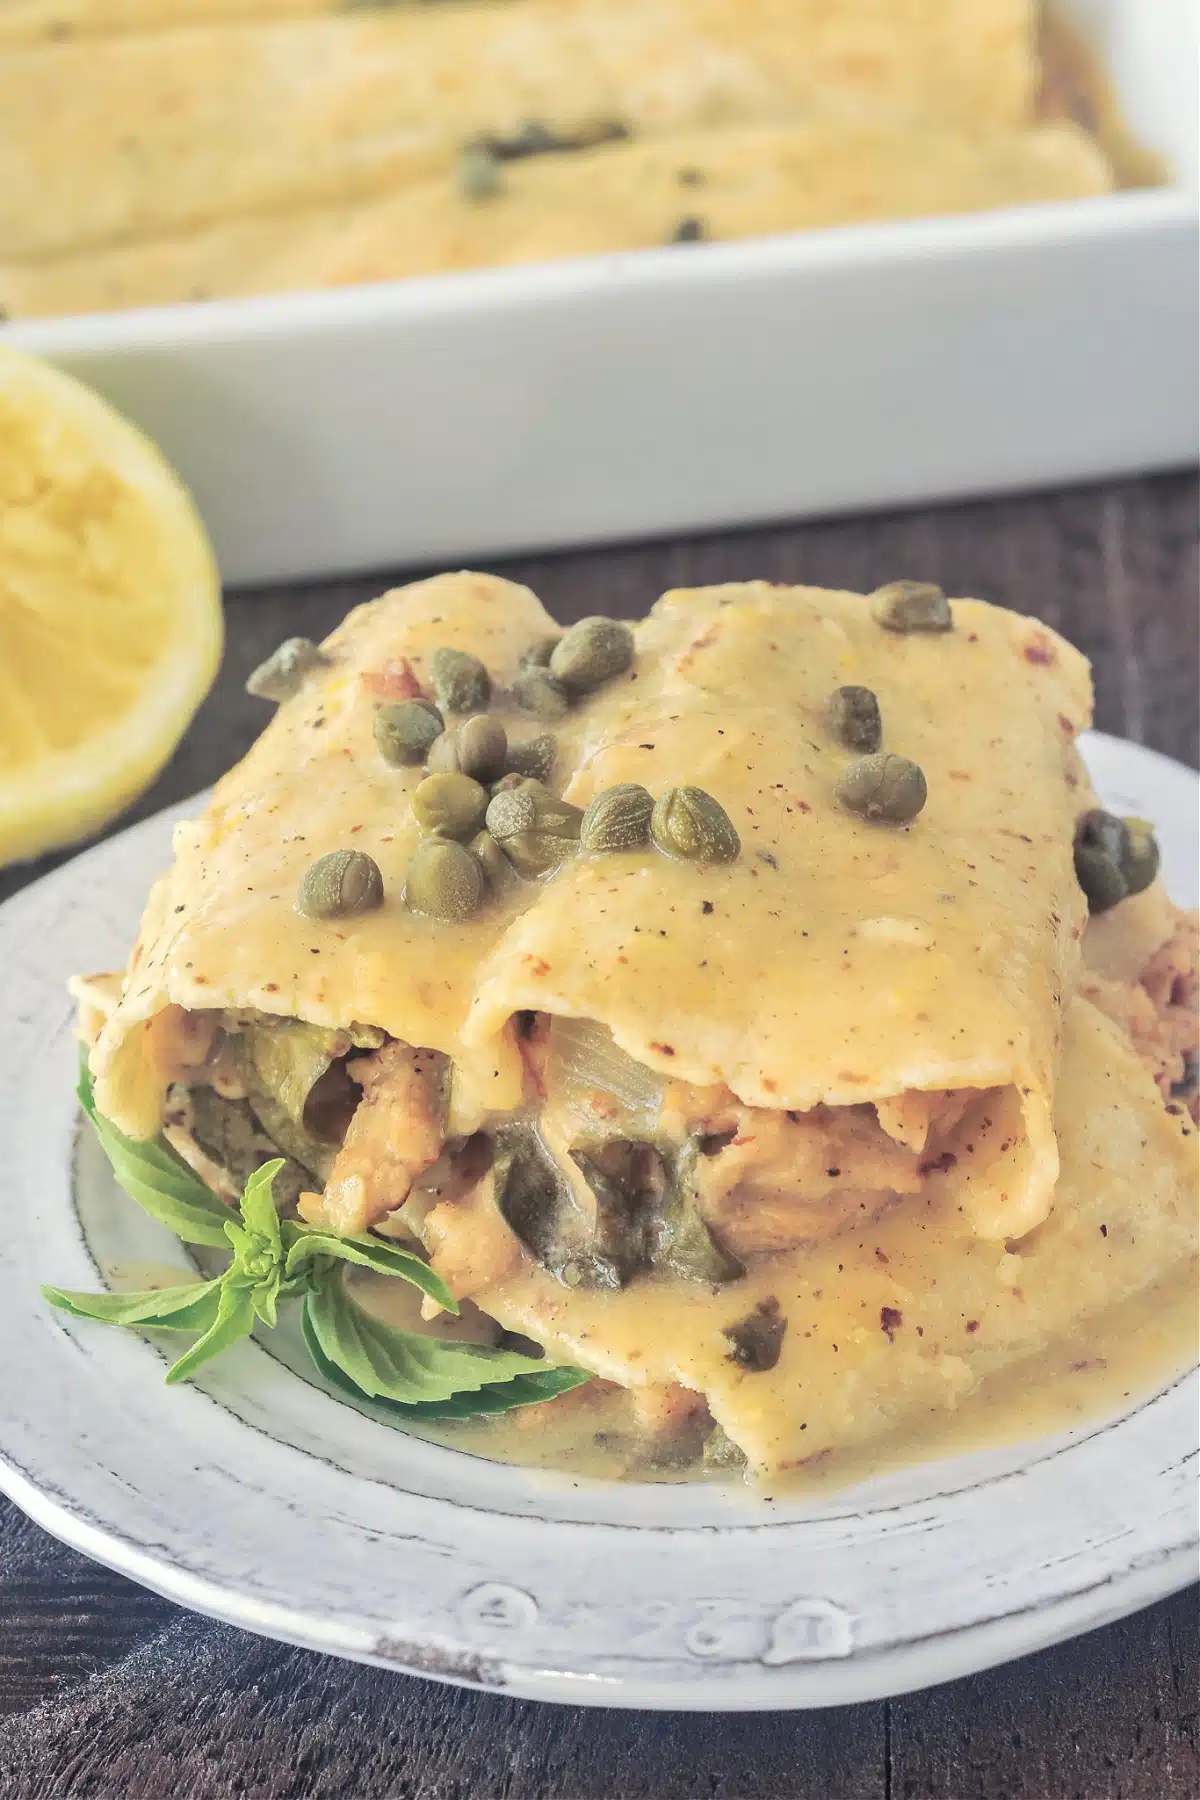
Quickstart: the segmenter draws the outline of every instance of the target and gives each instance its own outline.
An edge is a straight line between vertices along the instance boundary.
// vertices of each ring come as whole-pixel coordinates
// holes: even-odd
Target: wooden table
[[[1200,1663],[1194,1590],[1089,1637],[992,1672],[898,1701],[823,1712],[748,1716],[648,1715],[551,1707],[452,1689],[291,1650],[187,1614],[56,1544],[0,1502],[0,1795],[6,1800],[91,1796],[183,1800],[312,1795],[357,1800],[901,1800],[1195,1800],[1200,1793]],[[1195,763],[1197,722],[1197,485],[1187,475],[1077,492],[516,561],[501,571],[531,584],[564,621],[589,612],[637,615],[667,587],[755,577],[866,589],[903,573],[1037,614],[1078,643],[1094,661],[1098,725]],[[245,673],[285,634],[322,635],[350,605],[386,585],[378,577],[230,598],[228,658],[217,685],[172,764],[135,811],[142,816],[207,784],[247,748],[265,715],[241,690]],[[41,870],[0,874],[0,898]]]

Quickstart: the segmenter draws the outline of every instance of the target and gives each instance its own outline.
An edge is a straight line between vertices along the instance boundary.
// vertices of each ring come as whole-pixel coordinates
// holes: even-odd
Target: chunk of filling
[[[720,1285],[738,1280],[749,1261],[831,1235],[913,1195],[956,1160],[955,1146],[985,1093],[908,1092],[871,1104],[784,1112],[747,1106],[724,1086],[698,1087],[664,1079],[620,1050],[605,1028],[590,1022],[522,1014],[515,1023],[525,1069],[525,1105],[464,1138],[449,1135],[452,1071],[448,1058],[359,1026],[344,1031],[230,1011],[216,1017],[202,1064],[185,1069],[170,1094],[167,1134],[208,1183],[232,1200],[254,1168],[278,1153],[286,1158],[277,1192],[290,1211],[342,1235],[374,1230],[420,1242],[460,1298],[489,1288],[529,1258],[568,1288],[618,1289],[643,1278]]]
[[[1082,992],[1127,1035],[1170,1106],[1184,1106],[1200,1125],[1200,977],[1196,915],[1178,912],[1169,938],[1151,955],[1135,978],[1123,981],[1088,972],[1082,982]]]

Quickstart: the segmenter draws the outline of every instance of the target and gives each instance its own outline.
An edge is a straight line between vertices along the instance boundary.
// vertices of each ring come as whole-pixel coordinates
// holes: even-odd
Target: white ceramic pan
[[[85,377],[155,435],[192,486],[214,535],[226,580],[247,582],[390,565],[453,562],[508,551],[1015,489],[1189,463],[1197,454],[1196,8],[1193,0],[1075,0],[1067,9],[1099,47],[1132,130],[1170,161],[1172,187],[973,216],[623,254],[547,266],[430,278],[337,292],[212,303],[9,326],[13,338]]]

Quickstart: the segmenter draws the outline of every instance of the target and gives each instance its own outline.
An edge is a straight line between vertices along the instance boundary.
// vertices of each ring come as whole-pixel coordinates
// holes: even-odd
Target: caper
[[[430,661],[430,674],[438,704],[444,713],[470,714],[485,711],[491,699],[491,680],[482,662],[471,654],[454,648],[441,647],[433,651]]]
[[[738,833],[721,805],[704,790],[693,786],[681,786],[667,791],[654,803],[650,825],[653,841],[660,851],[675,860],[703,863],[733,862],[740,853],[741,845]]]
[[[268,658],[252,671],[245,684],[245,691],[252,696],[280,702],[292,697],[302,687],[307,676],[318,667],[327,664],[328,659],[309,638],[293,637],[282,643]]]
[[[431,773],[461,772],[485,784],[498,777],[504,771],[507,757],[507,734],[500,722],[484,714],[476,714],[441,734],[430,748],[427,765]]]
[[[583,815],[579,808],[559,799],[538,782],[530,780],[521,786],[496,794],[487,807],[487,828],[518,872],[527,879],[543,874],[557,866],[576,849]]]
[[[1147,822],[1136,818],[1125,819],[1129,837],[1129,851],[1123,867],[1128,893],[1133,895],[1144,891],[1156,878],[1160,865],[1160,852],[1153,829]]]
[[[1092,808],[1080,816],[1076,823],[1074,841],[1076,847],[1101,853],[1123,869],[1130,855],[1130,831],[1125,820],[1100,808]]]
[[[442,920],[463,921],[478,910],[484,895],[485,877],[479,860],[461,844],[436,837],[418,846],[409,864],[404,892],[405,901],[412,911]]]
[[[419,825],[427,834],[448,839],[466,839],[473,836],[482,826],[488,802],[485,790],[479,783],[462,773],[434,773],[421,781],[412,793],[412,809]]]
[[[1125,820],[1100,808],[1092,808],[1077,819],[1074,837],[1074,863],[1077,880],[1087,899],[1090,913],[1095,915],[1111,909],[1127,896],[1129,889],[1125,871],[1131,855],[1131,834]]]
[[[843,771],[836,788],[837,799],[848,809],[869,819],[900,823],[909,821],[917,816],[925,805],[927,794],[926,778],[919,765],[904,757],[889,752],[865,756],[855,760]]]
[[[831,734],[843,747],[863,753],[878,751],[882,738],[882,724],[878,700],[873,691],[863,686],[849,685],[840,687],[829,696],[825,706],[825,722]]]
[[[508,751],[508,771],[519,776],[530,777],[545,782],[552,772],[556,754],[556,741],[552,735],[544,734],[519,745],[510,745]]]
[[[1074,864],[1077,880],[1087,900],[1090,914],[1097,915],[1110,909],[1126,898],[1129,892],[1124,874],[1117,862],[1103,851],[1077,842],[1074,851]]]
[[[550,721],[561,719],[569,711],[570,697],[566,685],[547,669],[534,666],[521,672],[514,683],[513,696],[518,707],[538,718]]]
[[[876,622],[889,631],[904,633],[950,631],[954,625],[949,602],[939,585],[909,580],[897,580],[878,588],[870,597],[871,613]]]
[[[541,637],[521,652],[518,660],[520,669],[539,667],[544,668],[548,666],[553,652],[560,640],[559,634]]]
[[[469,202],[476,204],[492,199],[503,190],[504,180],[500,162],[490,145],[481,141],[473,141],[463,146],[458,155],[456,170],[457,187],[462,197]]]
[[[358,850],[340,850],[321,857],[305,871],[298,888],[296,908],[305,917],[316,919],[331,919],[347,917],[373,910],[382,904],[384,893],[381,871],[372,857]]]
[[[482,830],[472,839],[468,847],[481,866],[488,888],[494,891],[500,891],[513,880],[513,868],[499,845],[487,830]]]
[[[581,850],[592,853],[608,853],[638,849],[649,844],[651,817],[655,802],[645,787],[632,783],[622,783],[596,794],[584,812],[580,834]]]
[[[606,617],[594,616],[583,619],[571,627],[556,646],[550,658],[550,671],[572,693],[590,692],[630,667],[634,659],[634,638],[628,626]]]
[[[1159,852],[1152,828],[1145,821],[1135,818],[1123,819],[1100,808],[1092,808],[1077,820],[1074,838],[1074,860],[1077,879],[1087,898],[1090,912],[1096,914],[1107,911],[1129,895],[1143,891],[1154,880],[1159,868]]]
[[[421,763],[442,731],[443,723],[441,714],[431,702],[420,699],[410,699],[381,706],[375,716],[373,729],[376,745],[386,761],[394,766],[413,765]]]

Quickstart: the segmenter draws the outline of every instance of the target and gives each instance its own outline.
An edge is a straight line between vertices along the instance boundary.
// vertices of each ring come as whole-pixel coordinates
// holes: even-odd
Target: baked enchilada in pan
[[[207,1246],[232,1245],[230,1268],[157,1309],[152,1294],[98,1313],[136,1326],[177,1325],[218,1349],[295,1297],[321,1374],[404,1423],[511,1412],[525,1445],[567,1419],[580,1442],[619,1445],[621,1470],[729,1468],[773,1479],[955,1411],[998,1375],[1068,1351],[1102,1319],[1188,1273],[1195,1250],[1195,926],[1164,897],[1151,829],[1100,809],[1075,744],[1092,710],[1086,661],[1043,624],[924,584],[897,580],[869,596],[755,582],[667,594],[637,626],[595,617],[561,631],[527,588],[467,572],[420,582],[358,609],[320,646],[293,639],[251,679],[276,716],[197,821],[178,827],[174,865],[154,887],[127,972],[77,982],[89,1062],[83,1092],[111,1157],[127,1184],[202,1195]],[[470,1429],[472,1447],[510,1455],[512,1419]]]

